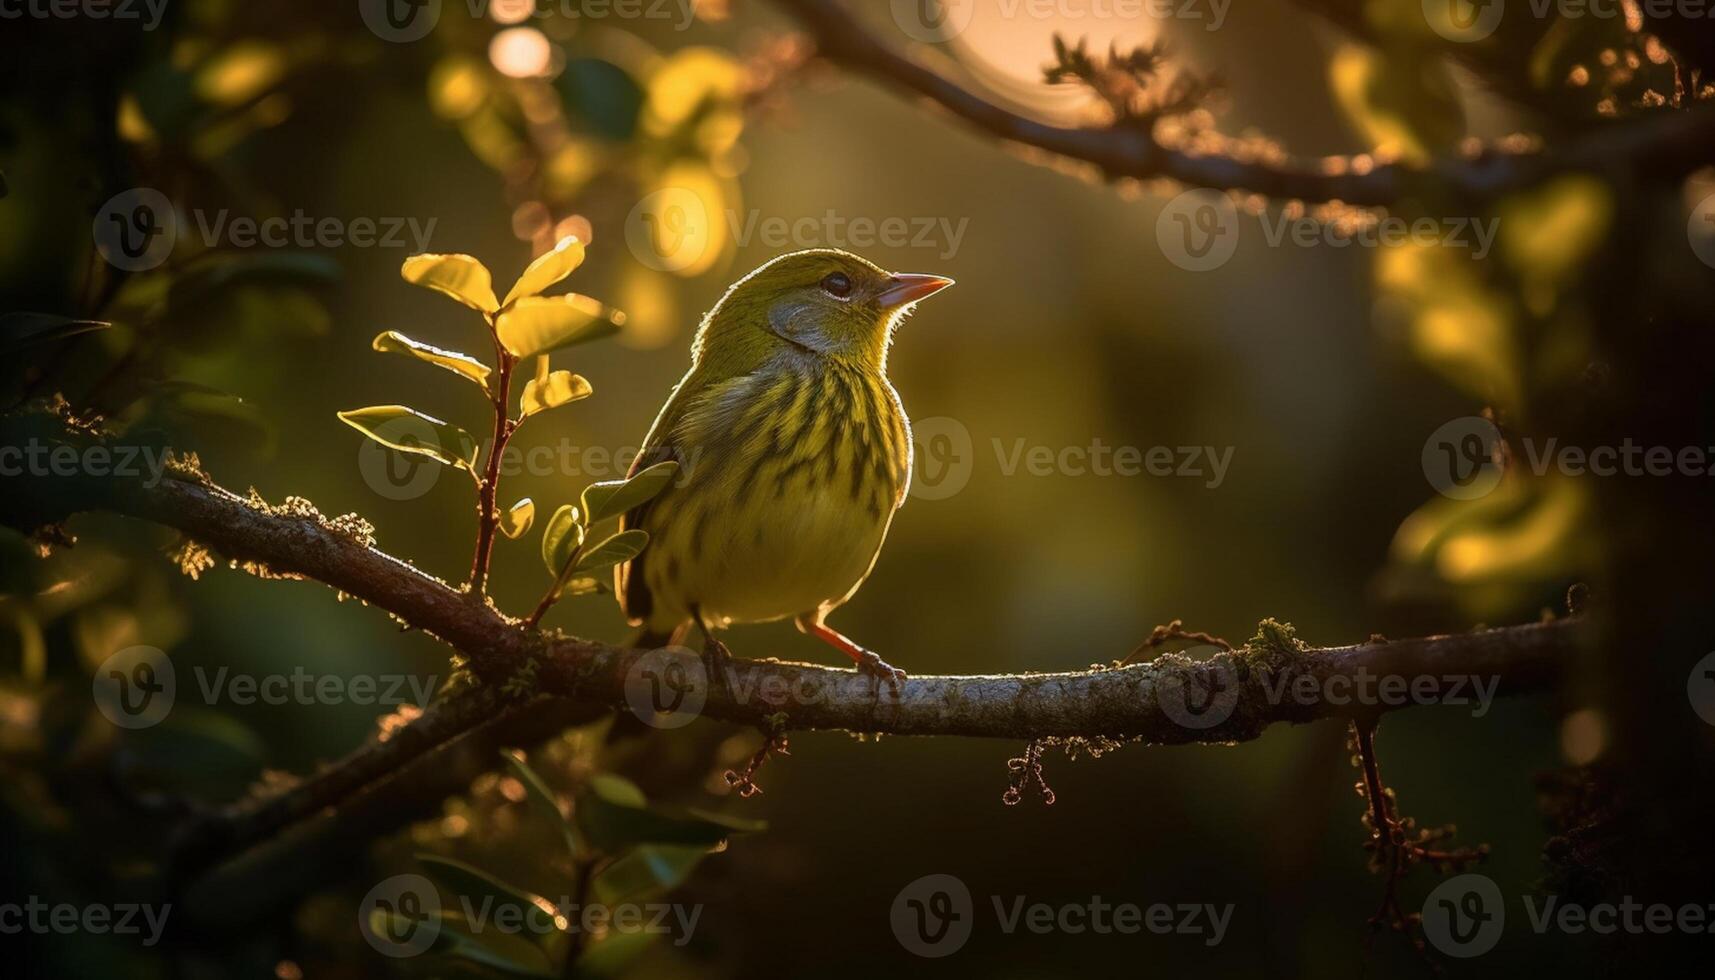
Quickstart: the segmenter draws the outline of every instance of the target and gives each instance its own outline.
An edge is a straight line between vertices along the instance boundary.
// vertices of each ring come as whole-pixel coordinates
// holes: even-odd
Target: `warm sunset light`
[[[0,931],[7,977],[296,980],[1156,977],[1351,979],[1678,977],[1707,950],[1715,900],[1715,34],[1696,0],[0,0],[0,854]]]

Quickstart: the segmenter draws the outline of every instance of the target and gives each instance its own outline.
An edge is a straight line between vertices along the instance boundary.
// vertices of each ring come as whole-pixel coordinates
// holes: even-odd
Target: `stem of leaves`
[[[573,897],[575,908],[580,916],[587,901],[590,888],[599,864],[605,861],[598,854],[585,857],[574,857],[574,874]],[[561,974],[567,980],[571,980],[579,975],[578,962],[587,943],[587,931],[580,922],[572,926]]]
[[[490,330],[493,335],[497,360],[497,377],[491,392],[495,416],[494,431],[490,454],[478,486],[478,531],[468,593],[479,597],[485,594],[489,565],[499,519],[497,500],[500,464],[505,447],[519,421],[508,418],[512,373],[518,359],[500,343],[491,317]]]
[[[583,549],[581,545],[571,552],[566,562],[554,579],[534,610],[524,621],[524,625],[529,628],[535,628],[545,613],[560,599],[561,591],[578,562]]]

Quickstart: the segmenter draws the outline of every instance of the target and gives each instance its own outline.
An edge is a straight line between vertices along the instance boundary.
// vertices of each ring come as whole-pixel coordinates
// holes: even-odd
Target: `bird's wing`
[[[679,443],[684,416],[711,388],[706,371],[695,365],[676,386],[653,424],[627,474],[628,478],[648,467],[666,461],[678,462],[682,468],[678,479],[684,480],[685,454]],[[638,557],[615,568],[615,586],[622,610],[633,624],[647,622],[654,603],[642,570],[651,550],[647,547]],[[641,528],[656,505],[675,491],[671,484],[664,492],[621,515],[620,529]]]

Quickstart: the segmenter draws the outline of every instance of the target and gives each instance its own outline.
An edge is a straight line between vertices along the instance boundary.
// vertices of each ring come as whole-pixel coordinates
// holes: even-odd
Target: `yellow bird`
[[[704,318],[693,342],[691,368],[672,392],[649,431],[630,473],[670,459],[680,465],[677,483],[622,518],[623,527],[647,530],[650,541],[642,555],[616,568],[616,591],[628,619],[643,628],[638,645],[657,646],[676,641],[695,622],[705,636],[705,652],[717,665],[728,653],[714,632],[729,625],[794,618],[799,628],[848,654],[859,669],[898,683],[905,675],[825,623],[829,613],[852,597],[870,572],[910,481],[912,450],[909,421],[885,371],[893,333],[918,302],[954,282],[942,276],[889,273],[861,257],[836,249],[812,249],[778,256],[736,282]]]

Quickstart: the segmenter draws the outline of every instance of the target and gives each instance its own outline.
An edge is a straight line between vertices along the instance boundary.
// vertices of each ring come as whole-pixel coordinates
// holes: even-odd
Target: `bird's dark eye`
[[[821,288],[832,296],[843,298],[850,294],[852,287],[851,279],[843,273],[835,272],[824,277],[820,284]]]

